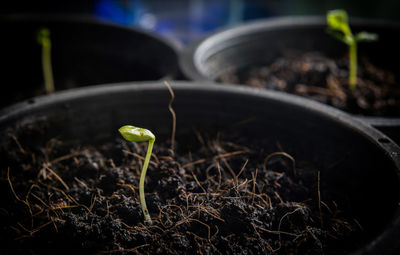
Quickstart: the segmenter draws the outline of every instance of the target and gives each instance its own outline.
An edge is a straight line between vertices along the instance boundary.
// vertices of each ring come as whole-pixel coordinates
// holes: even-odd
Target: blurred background
[[[101,0],[79,1],[17,1],[2,1],[0,8],[0,14],[25,13],[44,13],[80,15],[89,15],[104,20],[110,21],[127,26],[141,27],[174,39],[186,44],[199,37],[214,30],[257,19],[291,15],[324,15],[328,9],[345,8],[352,17],[374,18],[399,21],[400,1],[396,0],[290,0],[253,0],[249,1],[241,0]]]

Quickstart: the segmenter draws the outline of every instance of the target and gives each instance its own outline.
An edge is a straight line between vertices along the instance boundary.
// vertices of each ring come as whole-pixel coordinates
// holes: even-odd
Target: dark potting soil
[[[339,59],[333,59],[325,56],[321,53],[317,52],[311,52],[303,54],[296,52],[286,52],[283,57],[277,59],[269,65],[259,65],[247,67],[239,70],[233,70],[224,74],[218,78],[218,82],[244,84],[249,86],[286,92],[310,98],[354,114],[377,116],[398,116],[400,113],[400,84],[397,77],[390,71],[378,68],[371,63],[367,58],[363,57],[359,58],[357,86],[353,91],[348,88],[348,57],[345,56]]]
[[[291,156],[282,152],[266,155],[263,149],[256,145],[249,147],[243,146],[239,139],[218,137],[213,139],[206,139],[198,134],[199,145],[194,149],[178,149],[173,153],[168,147],[156,142],[145,186],[147,204],[154,225],[145,226],[139,200],[138,185],[141,167],[146,150],[146,143],[129,143],[119,139],[95,147],[91,145],[67,144],[54,138],[40,146],[30,147],[14,137],[7,153],[8,169],[1,172],[0,238],[2,242],[0,254],[79,254],[124,253],[155,254],[343,254],[357,248],[362,231],[356,220],[343,212],[347,208],[341,208],[320,185],[319,173],[306,165],[302,168],[297,162],[294,169]]]

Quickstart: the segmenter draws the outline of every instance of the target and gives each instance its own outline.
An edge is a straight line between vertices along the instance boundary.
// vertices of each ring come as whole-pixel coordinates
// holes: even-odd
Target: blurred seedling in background
[[[42,46],[42,66],[44,81],[45,89],[46,93],[52,93],[55,91],[53,77],[51,59],[51,44],[50,33],[49,29],[45,28],[41,28],[38,32],[37,35],[37,39],[38,43]]]
[[[334,10],[328,11],[327,15],[328,33],[340,41],[348,45],[349,49],[349,82],[348,80],[350,90],[354,90],[356,86],[357,82],[357,42],[369,42],[374,41],[378,39],[378,35],[373,33],[365,32],[360,32],[354,35],[351,30],[348,21],[348,16],[345,10],[337,9],[339,10]]]
[[[119,129],[119,131],[125,140],[132,142],[148,142],[148,147],[141,173],[139,184],[139,192],[141,207],[145,218],[145,222],[150,225],[152,225],[152,221],[147,208],[145,200],[144,187],[144,183],[146,175],[147,170],[151,156],[153,147],[155,140],[155,136],[151,131],[146,129],[128,125],[125,125]]]

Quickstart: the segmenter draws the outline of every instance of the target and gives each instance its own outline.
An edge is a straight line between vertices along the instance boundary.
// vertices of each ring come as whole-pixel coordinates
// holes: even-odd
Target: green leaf
[[[356,41],[363,42],[370,42],[378,40],[378,35],[374,33],[371,33],[363,31],[358,33],[355,36]]]
[[[45,28],[42,28],[38,31],[37,36],[37,40],[39,44],[45,47],[49,47],[50,43],[50,33],[49,29]]]
[[[120,127],[119,131],[124,138],[129,141],[133,142],[137,142],[154,141],[155,137],[153,133],[149,130],[143,128],[127,125]]]
[[[346,11],[345,10],[337,9],[339,10],[334,10],[328,11],[327,16],[327,23],[330,29],[333,30],[339,31],[341,32],[346,36],[352,35],[350,28],[348,24],[348,16]]]

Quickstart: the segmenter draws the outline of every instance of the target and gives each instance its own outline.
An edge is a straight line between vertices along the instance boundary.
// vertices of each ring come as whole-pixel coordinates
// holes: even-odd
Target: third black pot
[[[50,31],[51,49],[51,56],[55,90],[59,90],[83,86],[115,82],[132,81],[157,80],[163,78],[177,78],[179,74],[177,55],[178,44],[174,43],[149,32],[139,29],[124,27],[86,17],[77,16],[10,15],[0,17],[0,25],[3,35],[0,44],[0,50],[3,62],[2,69],[2,90],[0,107],[44,93],[44,83],[42,67],[41,47],[38,43],[37,38],[38,33],[41,28],[46,28]]]
[[[217,80],[222,76],[234,70],[240,71],[250,67],[268,65],[285,54],[294,52],[301,54],[308,52],[321,52],[329,58],[336,59],[347,55],[348,49],[346,45],[334,39],[326,32],[327,28],[325,18],[319,17],[287,17],[253,22],[217,32],[194,43],[185,51],[181,59],[181,67],[186,77],[192,80]],[[395,35],[399,33],[400,25],[384,21],[362,20],[353,19],[350,24],[354,33],[361,31],[366,31],[379,34],[379,40],[372,43],[358,43],[359,59],[366,55],[371,63],[382,69],[389,70],[395,74],[398,83],[400,71],[398,63],[400,54],[397,48],[400,43],[400,39]],[[400,112],[392,109],[390,115],[386,117],[381,117],[370,115],[356,115],[360,118],[385,132],[398,142],[400,142]]]

